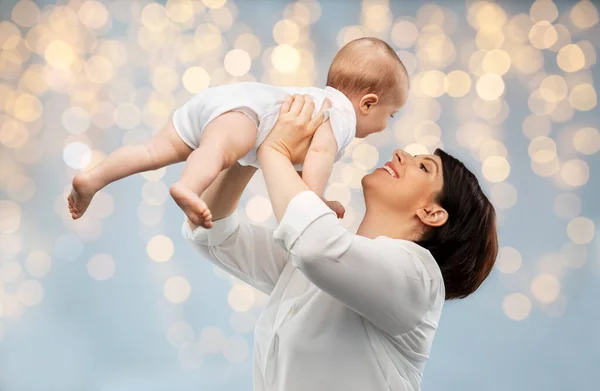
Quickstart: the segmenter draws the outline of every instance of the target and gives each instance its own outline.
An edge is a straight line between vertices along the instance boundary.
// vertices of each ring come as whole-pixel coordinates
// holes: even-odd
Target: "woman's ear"
[[[361,99],[359,103],[359,108],[361,112],[361,113],[366,115],[370,109],[379,103],[379,99],[377,95],[372,93],[371,93],[364,95]]]
[[[448,218],[448,214],[446,210],[440,206],[436,204],[417,210],[416,214],[419,218],[423,224],[432,227],[439,227],[443,225],[447,222]]]

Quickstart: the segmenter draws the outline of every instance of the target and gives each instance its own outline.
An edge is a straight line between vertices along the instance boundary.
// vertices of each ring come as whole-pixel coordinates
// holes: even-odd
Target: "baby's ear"
[[[359,104],[362,113],[365,114],[369,111],[368,110],[379,103],[379,99],[377,95],[372,93],[370,93],[365,95],[361,98],[360,105]]]

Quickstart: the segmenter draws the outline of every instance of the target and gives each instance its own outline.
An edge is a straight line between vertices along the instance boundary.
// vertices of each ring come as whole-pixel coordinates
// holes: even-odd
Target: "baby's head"
[[[328,71],[327,85],[337,89],[346,95],[352,103],[356,112],[357,120],[356,137],[363,138],[370,134],[380,132],[386,128],[388,119],[405,104],[409,90],[408,74],[403,64],[392,48],[385,42],[376,38],[361,38],[352,41],[345,45],[336,55]]]

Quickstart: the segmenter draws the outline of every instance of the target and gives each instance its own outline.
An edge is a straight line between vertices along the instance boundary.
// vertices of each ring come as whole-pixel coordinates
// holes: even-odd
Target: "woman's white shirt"
[[[184,223],[182,233],[198,251],[215,264],[268,295],[269,299],[255,326],[254,345],[254,391],[313,391],[418,390],[441,314],[445,293],[441,271],[429,251],[412,242],[384,237],[370,239],[349,233],[315,193],[306,191],[299,194],[290,202],[278,227],[275,231],[239,220],[237,213],[216,222],[211,230],[198,228],[193,231]]]

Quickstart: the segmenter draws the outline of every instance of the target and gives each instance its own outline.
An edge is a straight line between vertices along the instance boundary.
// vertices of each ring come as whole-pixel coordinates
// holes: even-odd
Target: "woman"
[[[256,169],[237,165],[222,173],[214,184],[203,196],[213,213],[214,227],[208,230],[184,224],[183,234],[202,254],[227,271],[269,295],[269,300],[255,326],[254,367],[254,390],[325,391],[418,390],[445,299],[463,298],[474,292],[491,271],[497,254],[497,240],[494,209],[481,190],[474,175],[454,158],[439,150],[433,155],[410,156],[400,150],[395,151],[386,165],[365,176],[362,181],[367,211],[356,234],[349,233],[316,194],[311,192],[294,170],[293,164],[303,159],[312,135],[319,126],[330,126],[322,120],[325,107],[311,120],[314,106],[310,99],[297,96],[283,103],[278,123],[257,152],[279,227],[274,231],[239,221],[235,210],[242,192]]]

